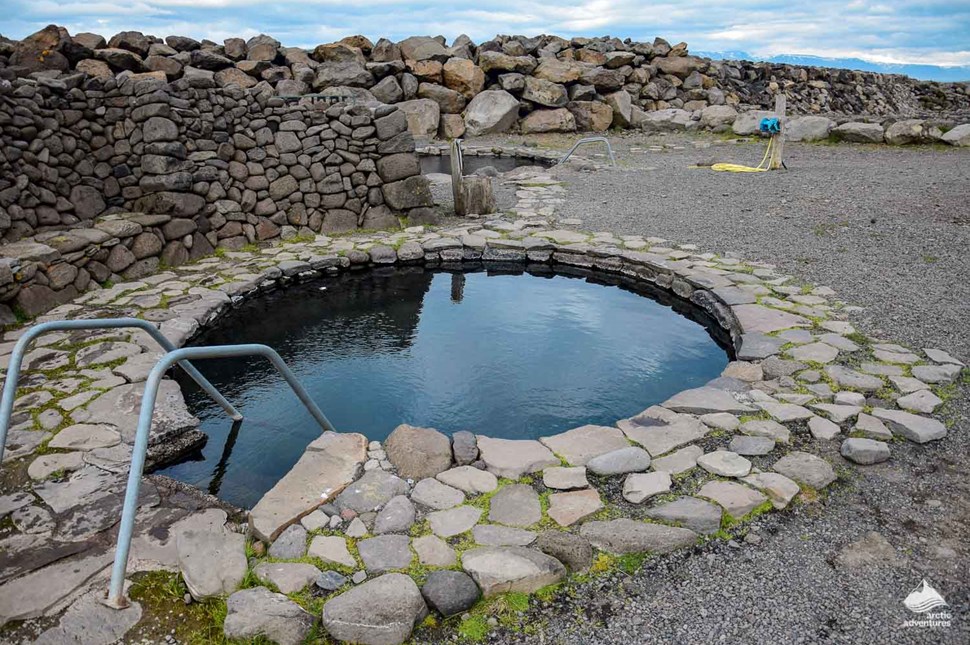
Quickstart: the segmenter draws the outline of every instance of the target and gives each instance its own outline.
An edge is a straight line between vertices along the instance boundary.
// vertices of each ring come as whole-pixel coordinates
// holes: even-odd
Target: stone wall
[[[320,93],[399,105],[407,113],[412,133],[419,136],[450,138],[516,130],[526,133],[588,131],[656,125],[648,119],[651,112],[678,110],[675,121],[699,123],[703,109],[714,106],[737,112],[773,108],[776,94],[787,95],[790,115],[861,115],[877,121],[916,117],[942,119],[943,130],[970,117],[970,84],[922,82],[905,76],[743,61],[716,61],[689,55],[686,43],[672,45],[659,37],[650,43],[608,37],[564,39],[556,36],[500,36],[477,45],[464,35],[448,45],[443,37],[410,37],[396,44],[383,38],[375,44],[360,35],[307,50],[283,46],[270,36],[226,39],[222,44],[175,36],[162,39],[125,31],[106,40],[97,34],[69,35],[65,29],[51,26],[20,42],[0,42],[0,77],[32,76],[56,84],[77,73],[107,79],[120,75],[249,88],[285,95]]]
[[[233,249],[264,240],[319,232],[336,233],[362,228],[398,228],[403,218],[422,224],[433,220],[430,191],[421,171],[404,113],[395,107],[285,101],[269,91],[200,83],[185,78],[169,83],[155,78],[103,78],[75,75],[55,84],[26,78],[0,82],[0,236],[0,299],[33,316],[77,295],[95,282],[133,280],[154,272],[162,265],[175,266],[213,252],[216,247]]]

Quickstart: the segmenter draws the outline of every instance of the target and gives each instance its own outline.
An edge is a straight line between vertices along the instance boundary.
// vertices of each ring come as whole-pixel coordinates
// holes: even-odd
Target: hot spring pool
[[[448,434],[462,429],[503,438],[538,438],[585,424],[611,425],[677,393],[716,378],[729,360],[726,350],[683,302],[666,303],[620,287],[562,275],[451,273],[414,267],[344,274],[281,290],[246,302],[197,339],[195,344],[265,343],[279,352],[338,430],[358,432],[381,441],[400,423],[434,427]],[[189,406],[210,439],[200,455],[160,471],[248,509],[281,478],[321,430],[270,364],[258,359],[200,361],[197,366],[246,416],[235,431],[225,413],[186,378],[181,381]]]

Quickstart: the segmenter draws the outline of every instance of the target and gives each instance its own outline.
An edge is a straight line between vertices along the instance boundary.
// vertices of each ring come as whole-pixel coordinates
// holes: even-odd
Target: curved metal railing
[[[606,137],[600,136],[582,138],[576,142],[572,147],[557,163],[557,165],[565,163],[576,150],[582,145],[592,143],[600,142],[605,143],[612,167],[616,167],[616,159],[610,143]]]
[[[136,318],[48,321],[30,328],[20,337],[11,354],[0,404],[0,461],[1,463],[23,360],[29,345],[42,334],[54,331],[126,328],[144,329],[165,350],[148,375],[143,392],[128,478],[109,590],[105,603],[112,608],[124,608],[129,604],[124,595],[124,582],[152,420],[159,387],[166,372],[175,365],[179,366],[238,423],[244,418],[189,361],[199,359],[261,356],[269,360],[280,373],[324,431],[336,430],[280,356],[270,347],[259,344],[249,344],[177,348],[150,322]]]

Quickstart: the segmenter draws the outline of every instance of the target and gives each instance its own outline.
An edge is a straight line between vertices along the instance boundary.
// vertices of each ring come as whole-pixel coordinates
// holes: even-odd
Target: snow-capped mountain
[[[934,65],[879,63],[856,58],[834,58],[794,54],[787,54],[768,57],[757,57],[743,51],[729,51],[715,52],[691,51],[694,55],[716,59],[761,61],[796,65],[850,69],[891,74],[901,74],[923,80],[947,82],[970,81],[970,66],[947,67]]]

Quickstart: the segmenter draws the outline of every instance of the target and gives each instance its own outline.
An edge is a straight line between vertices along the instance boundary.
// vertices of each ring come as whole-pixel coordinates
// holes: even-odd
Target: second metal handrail
[[[565,163],[578,147],[585,144],[600,142],[605,143],[612,167],[616,167],[616,159],[610,143],[606,137],[600,136],[582,138],[576,142],[572,147],[557,163],[557,165]]]
[[[175,349],[162,357],[149,374],[143,393],[128,479],[109,591],[105,604],[114,608],[124,608],[129,604],[124,595],[124,584],[127,564],[137,507],[140,486],[148,444],[149,435],[158,389],[167,370],[180,361],[192,359],[226,358],[246,356],[261,356],[268,359],[281,374],[324,431],[336,432],[334,428],[278,354],[268,346],[257,344],[240,345],[212,346]]]
[[[59,331],[135,328],[145,331],[167,352],[176,351],[175,345],[151,322],[136,318],[117,318],[115,319],[101,319],[50,321],[29,328],[19,339],[11,353],[0,403],[0,463],[2,460],[23,360],[29,345],[38,337],[48,332]],[[242,420],[242,416],[188,360],[181,360],[177,363],[194,381],[236,421]]]

